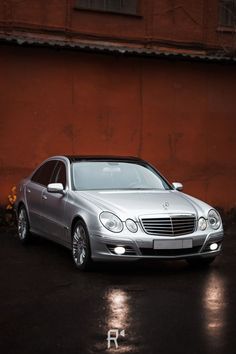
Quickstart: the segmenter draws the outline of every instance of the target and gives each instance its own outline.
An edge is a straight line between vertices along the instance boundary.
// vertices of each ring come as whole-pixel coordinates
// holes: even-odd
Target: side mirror
[[[172,185],[173,186],[175,190],[182,191],[183,189],[183,184],[178,182],[173,182]]]
[[[60,183],[50,183],[49,185],[48,183],[47,190],[50,193],[58,193],[63,194],[64,192],[64,188],[62,184]]]

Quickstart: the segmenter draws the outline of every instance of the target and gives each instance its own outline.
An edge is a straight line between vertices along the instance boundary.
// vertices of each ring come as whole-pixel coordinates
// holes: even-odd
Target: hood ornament
[[[169,204],[166,200],[162,205],[165,210],[167,210],[169,208]]]

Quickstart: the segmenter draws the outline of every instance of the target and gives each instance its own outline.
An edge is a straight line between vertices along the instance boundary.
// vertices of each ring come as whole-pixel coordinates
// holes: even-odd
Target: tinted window
[[[49,161],[42,165],[34,174],[31,179],[34,182],[42,185],[47,186],[50,182],[51,177],[57,162],[58,161],[53,160],[51,161]]]
[[[54,171],[53,176],[51,180],[51,183],[62,183],[64,188],[66,187],[66,168],[64,163],[60,161],[58,161],[57,165]]]
[[[236,0],[220,0],[219,22],[221,26],[227,26],[231,27],[235,26],[236,20]]]
[[[79,9],[94,10],[113,12],[117,13],[130,14],[137,14],[137,7],[138,1],[136,0],[125,0],[127,1],[119,0],[77,0],[76,3],[75,7]]]

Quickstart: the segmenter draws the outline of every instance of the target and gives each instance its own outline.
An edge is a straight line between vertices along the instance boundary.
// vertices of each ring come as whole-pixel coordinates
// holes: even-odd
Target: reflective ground
[[[30,246],[22,247],[13,231],[5,232],[1,230],[0,235],[0,354],[8,354],[85,353],[157,353],[161,354],[192,353],[230,354],[235,352],[236,344],[236,242],[234,233],[226,235],[223,254],[207,269],[191,269],[184,261],[170,262],[153,262],[125,264],[99,264],[92,273],[80,273],[73,267],[69,250],[37,237]],[[111,348],[107,349],[107,333],[109,329],[119,329],[118,348],[115,348],[115,342],[111,340]],[[116,333],[110,333],[113,338]]]

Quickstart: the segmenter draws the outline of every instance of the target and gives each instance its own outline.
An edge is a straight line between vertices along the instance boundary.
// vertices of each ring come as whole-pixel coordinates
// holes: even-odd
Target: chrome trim
[[[146,215],[139,218],[144,232],[150,235],[157,236],[168,236],[173,237],[187,235],[191,234],[196,231],[197,223],[197,217],[193,214],[160,214],[156,216],[153,215],[151,216]]]

